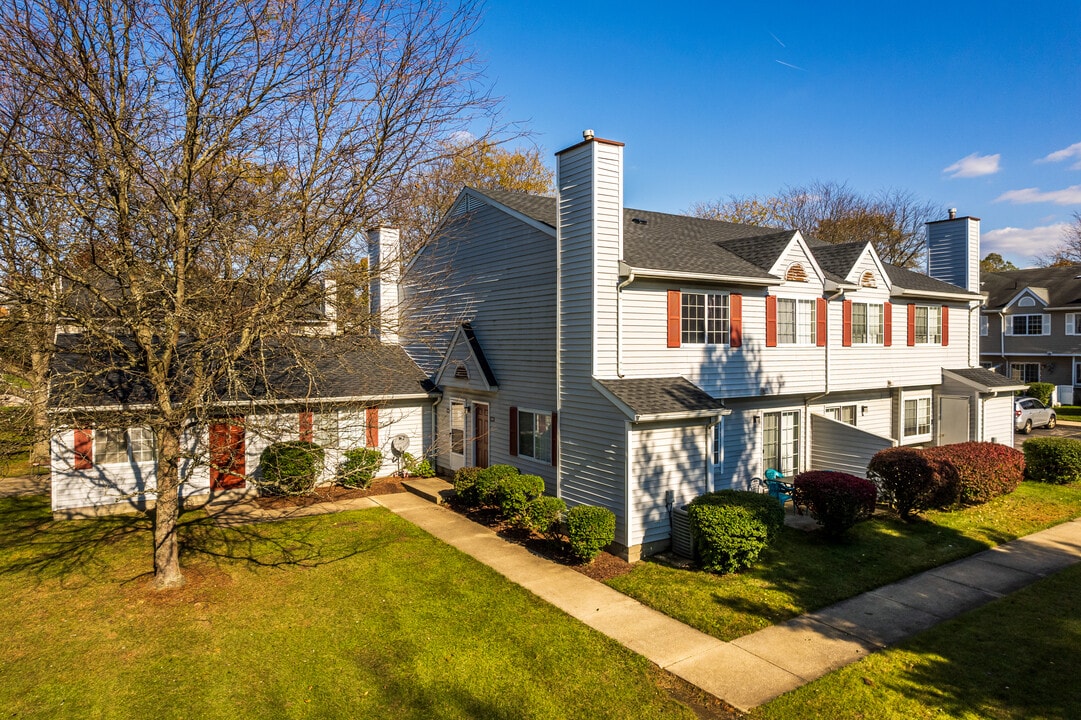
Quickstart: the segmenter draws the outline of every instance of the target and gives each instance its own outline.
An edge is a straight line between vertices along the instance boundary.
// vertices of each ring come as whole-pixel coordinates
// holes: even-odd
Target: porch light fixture
[[[755,413],[752,417],[753,423],[755,425],[757,425],[759,421],[761,416],[759,413]]]
[[[866,415],[868,411],[868,405],[862,405],[861,408],[861,415]]]

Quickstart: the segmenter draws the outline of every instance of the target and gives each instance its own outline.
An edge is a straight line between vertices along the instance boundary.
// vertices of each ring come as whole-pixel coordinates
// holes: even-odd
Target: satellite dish
[[[399,434],[394,437],[391,442],[391,449],[395,454],[400,455],[409,449],[410,439],[408,435],[404,434]]]

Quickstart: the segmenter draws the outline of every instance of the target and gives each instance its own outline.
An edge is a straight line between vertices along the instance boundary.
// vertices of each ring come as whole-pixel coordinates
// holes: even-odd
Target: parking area
[[[1015,447],[1020,450],[1024,441],[1030,438],[1043,437],[1071,437],[1081,439],[1081,424],[1066,424],[1061,422],[1053,429],[1034,428],[1029,436],[1015,431]]]

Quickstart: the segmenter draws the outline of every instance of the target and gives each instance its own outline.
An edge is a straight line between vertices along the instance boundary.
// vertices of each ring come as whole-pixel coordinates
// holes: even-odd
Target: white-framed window
[[[154,460],[154,440],[152,431],[148,428],[137,427],[128,429],[120,428],[98,428],[94,434],[94,456],[98,464],[107,464],[151,462]]]
[[[932,429],[932,398],[928,395],[918,397],[905,397],[903,404],[903,434],[905,438],[913,439],[931,436]]]
[[[1010,363],[1010,377],[1020,382],[1029,383],[1039,382],[1040,363]]]
[[[1044,318],[1042,314],[1031,314],[1029,315],[1015,315],[1011,316],[1011,327],[1013,335],[1040,335],[1044,334]]]
[[[338,448],[340,439],[339,420],[337,411],[330,411],[326,412],[318,412],[313,414],[313,441],[321,447],[326,448]]]
[[[464,456],[465,442],[465,401],[452,399],[450,405],[450,453]]]
[[[852,343],[857,344],[868,344],[879,345],[883,344],[884,332],[883,304],[853,303],[852,308]]]
[[[722,417],[713,427],[712,450],[712,462],[715,476],[719,474],[723,471],[723,448],[724,434],[723,427],[724,421]]]
[[[763,416],[763,470],[772,468],[777,470],[786,476],[795,476],[800,470],[800,423],[801,411],[765,412]]]
[[[915,311],[915,344],[941,344],[941,306],[916,306]]]
[[[1065,316],[1065,335],[1081,335],[1081,313],[1067,313]]]
[[[539,461],[551,463],[551,434],[552,426],[550,414],[535,411],[518,409],[518,452],[519,456],[529,457]]]
[[[979,332],[981,337],[986,337],[989,333],[989,316],[985,315],[980,315],[980,325]]]
[[[838,406],[826,407],[824,413],[826,417],[854,426],[856,425],[857,411],[857,407],[855,404]]]
[[[777,298],[777,339],[779,344],[814,345],[816,340],[816,327],[817,313],[816,302],[812,300],[801,300],[786,298]]]
[[[730,335],[729,294],[683,292],[681,296],[681,344],[698,344],[721,345],[729,343]]]

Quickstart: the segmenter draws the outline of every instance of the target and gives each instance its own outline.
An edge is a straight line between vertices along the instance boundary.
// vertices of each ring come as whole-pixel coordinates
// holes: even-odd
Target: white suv
[[[1057,425],[1056,415],[1052,409],[1045,406],[1037,399],[1025,397],[1015,399],[1015,429],[1025,434],[1029,434],[1034,426],[1053,428]]]

